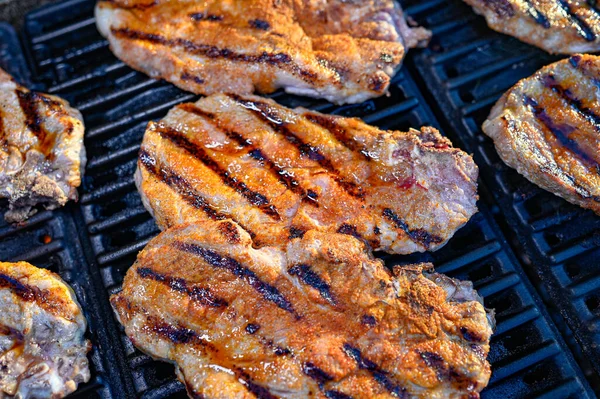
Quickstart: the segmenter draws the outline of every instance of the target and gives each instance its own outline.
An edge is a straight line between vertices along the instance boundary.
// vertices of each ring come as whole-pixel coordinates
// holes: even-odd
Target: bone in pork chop
[[[527,43],[535,45],[550,53],[572,54],[580,52],[595,52],[600,51],[600,13],[596,1],[572,0],[464,0],[474,8],[477,13],[484,15],[490,27],[495,30],[515,37]]]
[[[336,103],[354,103],[386,94],[392,76],[400,66],[407,49],[428,42],[431,33],[421,28],[409,28],[399,5],[394,0],[277,0],[213,0],[209,1],[123,0],[99,1],[96,11],[96,19],[99,31],[108,39],[115,55],[132,67],[153,77],[167,80],[184,89],[198,94],[231,93],[240,95],[254,92],[269,93],[281,87],[290,93],[326,99]]]
[[[576,55],[543,68],[532,76],[519,82],[500,99],[483,125],[483,131],[493,139],[497,150],[503,161],[535,184],[571,202],[600,214],[600,96],[598,87],[600,80],[600,57],[588,55]]]
[[[266,247],[254,250],[249,234],[234,223],[229,220],[179,226],[165,231],[150,242],[127,273],[122,291],[110,299],[127,334],[137,347],[154,357],[175,363],[178,376],[192,398],[429,398],[477,398],[490,378],[490,367],[486,359],[493,322],[471,284],[429,272],[430,265],[414,265],[396,268],[392,274],[368,250],[365,244],[351,236],[310,231],[281,249]]]
[[[90,377],[87,354],[91,347],[90,342],[85,339],[86,322],[72,290],[59,276],[47,270],[37,268],[26,262],[12,263],[0,262],[0,398],[13,399],[61,398],[75,391],[79,383],[87,382]]]
[[[408,253],[439,249],[476,211],[478,169],[470,156],[455,148],[432,127],[404,132],[379,130],[356,119],[325,115],[303,109],[292,110],[257,96],[236,97],[221,94],[204,98],[193,104],[182,104],[172,109],[162,121],[149,124],[140,151],[136,181],[146,207],[153,215],[162,229],[182,223],[201,220],[232,218],[250,233],[256,245],[285,246],[288,240],[312,229],[350,234],[367,240],[374,249],[394,253]]]
[[[54,96],[30,91],[18,84],[4,71],[0,70],[0,198],[9,198],[9,209],[4,218],[10,222],[22,222],[36,212],[35,206],[42,206],[48,209],[54,209],[78,198],[77,188],[80,184],[85,162],[85,149],[83,144],[84,126],[81,114],[64,100]]]

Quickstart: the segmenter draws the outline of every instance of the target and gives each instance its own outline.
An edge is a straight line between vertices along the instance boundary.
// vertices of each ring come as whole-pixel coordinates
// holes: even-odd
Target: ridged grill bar
[[[175,380],[172,365],[155,361],[135,349],[114,320],[107,299],[108,295],[117,292],[138,251],[159,231],[150,216],[144,209],[133,182],[137,154],[147,122],[163,117],[171,106],[198,98],[166,83],[151,80],[116,60],[96,30],[93,21],[94,0],[68,0],[34,11],[25,19],[24,44],[34,81],[47,91],[64,97],[83,112],[87,128],[86,143],[88,162],[80,204],[70,204],[64,211],[42,213],[34,218],[27,228],[13,229],[0,224],[0,241],[11,242],[11,254],[1,254],[13,259],[29,257],[37,261],[78,249],[70,261],[73,267],[57,270],[67,277],[82,278],[88,283],[77,290],[81,296],[90,298],[82,303],[85,310],[99,308],[90,326],[95,343],[101,342],[107,353],[96,351],[92,359],[96,369],[94,382],[77,393],[81,397],[118,398],[122,397],[165,398],[187,397],[183,385]],[[593,396],[582,371],[575,361],[494,219],[495,204],[485,196],[479,205],[481,211],[439,252],[407,256],[382,255],[388,266],[423,261],[434,262],[437,271],[457,278],[471,280],[486,300],[486,306],[496,309],[498,325],[489,356],[493,369],[491,384],[483,393],[483,398],[529,397],[563,397],[584,398]],[[362,104],[338,107],[325,102],[276,93],[270,97],[287,106],[302,106],[323,112],[359,117],[382,128],[402,130],[428,125],[440,126],[406,67],[394,78],[389,97],[381,97]],[[440,57],[433,65],[440,65],[466,57],[479,46],[492,46],[492,40],[453,36],[479,20],[462,8],[450,8],[446,16],[432,13],[434,32],[462,48],[451,55],[429,52],[423,54]],[[471,66],[480,73],[464,79],[459,70],[438,71],[445,90],[454,92],[452,101],[466,105],[458,92],[485,78],[487,73],[502,74],[507,64],[497,64],[508,58],[496,57],[485,66],[480,62]],[[47,227],[62,223],[71,227],[54,236],[57,244],[42,244],[33,248],[24,244],[35,234],[45,234]],[[452,2],[436,0],[415,3],[408,11],[416,17]],[[477,140],[467,129],[454,128],[456,145],[474,151],[467,144]],[[580,293],[596,285],[596,280],[592,278],[573,286]],[[488,104],[468,112],[476,114],[494,101],[488,99]],[[548,228],[542,225],[536,233],[543,234]],[[524,63],[533,61],[525,56]]]
[[[473,152],[481,171],[483,180],[488,184],[506,222],[506,229],[513,245],[530,275],[534,277],[546,301],[557,307],[580,346],[583,356],[594,368],[589,371],[591,381],[598,385],[600,380],[600,257],[600,218],[593,213],[574,206],[529,182],[501,161],[491,140],[484,135],[480,127],[488,115],[492,106],[506,90],[523,78],[530,76],[538,69],[559,59],[509,37],[492,32],[486,25],[484,19],[480,17],[435,39],[431,49],[416,56],[412,61],[432,96],[436,98],[436,109],[443,115],[442,123],[455,132],[466,149]],[[438,25],[455,14],[473,12],[459,0],[452,0],[442,6],[436,1],[419,2],[418,10],[413,16],[417,21],[426,25]]]

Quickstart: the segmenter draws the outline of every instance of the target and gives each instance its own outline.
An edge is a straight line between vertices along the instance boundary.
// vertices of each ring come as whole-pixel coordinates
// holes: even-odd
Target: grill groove
[[[107,296],[118,291],[124,275],[137,253],[159,231],[143,207],[132,180],[137,152],[147,121],[163,117],[171,106],[197,98],[162,82],[155,82],[125,66],[113,57],[91,22],[94,0],[68,0],[33,12],[25,19],[24,44],[34,79],[48,91],[66,98],[83,111],[87,127],[86,140],[89,160],[79,205],[71,204],[65,211],[45,212],[36,217],[27,229],[16,230],[0,225],[0,242],[27,242],[33,232],[43,232],[45,227],[65,220],[70,227],[51,247],[26,253],[22,244],[6,257],[38,256],[47,253],[68,253],[74,246],[81,250],[71,261],[79,270],[58,270],[66,276],[83,276],[88,284],[77,289],[83,296],[89,290],[90,300],[83,302],[84,308],[105,309],[97,318],[100,329],[94,331],[105,346],[112,349],[109,354],[97,354],[92,359],[101,371],[112,370],[80,394],[110,398],[139,396],[146,398],[186,397],[184,386],[175,380],[172,365],[155,361],[137,351],[120,330],[109,310]],[[418,261],[433,261],[437,271],[458,278],[471,280],[486,300],[486,306],[497,309],[498,330],[492,341],[490,359],[494,372],[490,385],[483,393],[483,398],[526,397],[592,397],[583,375],[531,285],[494,219],[495,203],[482,199],[479,213],[441,250],[435,253],[406,256],[381,255],[389,266]],[[499,91],[508,87],[490,81],[496,91],[484,88],[474,93],[464,90],[489,73],[504,74],[499,62],[529,65],[540,61],[534,57],[516,57],[509,51],[490,60],[485,71],[464,79],[461,67],[482,71],[470,55],[478,46],[492,46],[494,40],[469,37],[469,25],[480,24],[479,19],[462,8],[450,8],[448,14],[431,13],[431,9],[459,2],[434,1],[417,2],[407,10],[413,15],[432,14],[431,26],[453,45],[453,53],[425,52],[437,79],[452,82],[440,87],[452,93],[450,100],[463,115],[479,114],[494,101],[465,110],[459,107],[468,106],[461,98]],[[382,128],[403,130],[438,123],[406,68],[393,79],[389,97],[378,98],[362,104],[337,107],[325,102],[275,93],[271,97],[286,106],[303,106],[317,111],[359,117]],[[477,135],[467,129],[455,129],[461,139],[454,142],[473,152],[469,144],[480,145]],[[581,277],[572,287],[575,292],[586,292],[597,280]],[[579,309],[593,315],[596,301],[579,302]],[[464,60],[452,71],[435,67],[458,59]],[[564,278],[587,273],[574,267],[563,269]],[[535,233],[546,234],[550,226],[534,222]],[[103,356],[113,356],[109,366],[105,368]]]

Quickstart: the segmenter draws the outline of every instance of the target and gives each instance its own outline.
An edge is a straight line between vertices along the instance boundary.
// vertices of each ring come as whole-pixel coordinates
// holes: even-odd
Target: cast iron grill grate
[[[106,295],[118,291],[125,273],[134,260],[137,253],[159,231],[150,217],[144,210],[133,181],[137,153],[147,121],[162,117],[173,104],[194,100],[196,96],[181,91],[164,82],[156,82],[130,69],[112,56],[106,43],[96,31],[93,20],[94,0],[69,0],[33,12],[26,19],[24,41],[34,79],[48,91],[65,97],[83,112],[87,125],[86,144],[89,160],[80,203],[70,207],[72,219],[88,257],[74,260],[89,264],[89,274],[84,273],[98,291],[96,295],[107,306]],[[455,277],[472,280],[475,286],[486,298],[486,305],[497,310],[498,329],[492,341],[490,360],[495,373],[483,396],[488,398],[521,397],[564,397],[581,398],[593,396],[582,373],[502,235],[485,201],[480,202],[481,211],[439,252],[408,257],[384,256],[388,265],[417,261],[434,261],[437,270]],[[110,367],[123,376],[122,381],[104,380],[112,389],[112,397],[174,398],[186,396],[183,386],[175,380],[172,366],[152,359],[136,350],[120,330],[110,314],[101,314],[96,324],[106,327],[97,333],[106,335],[115,361]],[[287,106],[304,106],[321,111],[361,117],[366,121],[384,128],[404,130],[408,128],[438,124],[407,70],[403,69],[394,80],[391,96],[352,106],[336,107],[326,103],[277,93],[272,96]],[[455,15],[460,26],[463,16]],[[440,33],[453,27],[449,23]],[[17,237],[22,233],[8,229]]]
[[[83,385],[70,397],[77,398],[96,398],[100,399],[119,398],[119,388],[121,384],[118,371],[112,370],[109,366],[113,360],[113,355],[105,349],[110,347],[110,336],[115,334],[106,330],[107,326],[103,321],[112,317],[110,310],[105,304],[107,296],[95,286],[93,275],[84,259],[84,251],[79,241],[78,231],[71,215],[71,207],[52,212],[43,211],[30,218],[27,224],[19,226],[8,225],[2,217],[0,221],[0,259],[4,261],[25,261],[59,274],[74,290],[88,323],[88,330],[86,336],[92,343],[92,349],[89,355],[91,378],[89,382]],[[20,82],[29,86],[30,74],[16,34],[8,24],[0,24],[0,66],[11,74]],[[6,201],[1,201],[2,213],[7,207]]]
[[[481,17],[470,18],[457,25],[454,16],[472,14],[468,6],[457,0],[419,2],[418,10],[414,15],[416,20],[432,27],[447,27],[444,35],[437,35],[431,49],[418,55],[413,61],[444,117],[443,123],[455,131],[465,148],[474,153],[476,161],[480,166],[483,179],[488,183],[506,221],[516,249],[527,268],[530,275],[547,295],[547,300],[560,311],[581,347],[584,355],[593,364],[596,382],[600,377],[600,261],[600,219],[592,212],[581,209],[535,186],[503,163],[498,156],[491,141],[482,133],[480,126],[487,117],[492,106],[504,92],[519,80],[529,76],[543,66],[564,57],[555,57],[520,42],[513,38],[492,32]]]

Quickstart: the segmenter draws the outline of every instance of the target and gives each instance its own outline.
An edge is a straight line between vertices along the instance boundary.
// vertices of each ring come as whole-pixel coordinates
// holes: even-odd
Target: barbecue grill
[[[481,170],[479,213],[439,252],[406,256],[380,255],[388,266],[425,261],[434,263],[438,272],[473,281],[475,288],[485,297],[486,307],[495,308],[498,326],[491,343],[489,358],[494,372],[489,385],[482,393],[482,398],[593,398],[600,393],[600,260],[600,218],[535,187],[500,161],[490,140],[481,135],[480,125],[504,90],[555,58],[506,36],[495,33],[460,0],[409,0],[402,2],[408,14],[435,33],[430,49],[410,52],[405,65],[392,82],[390,95],[358,105],[335,106],[326,102],[277,93],[270,96],[287,107],[301,106],[328,113],[360,117],[368,123],[387,129],[405,130],[426,125],[438,127],[458,146],[472,153]],[[135,189],[133,177],[139,147],[148,121],[160,119],[175,104],[194,100],[198,97],[134,71],[115,58],[96,29],[93,14],[95,0],[68,0],[46,6],[27,15],[20,38],[10,26],[0,24],[0,65],[26,86],[64,97],[85,115],[88,162],[79,202],[58,210],[36,214],[25,226],[15,228],[0,221],[0,260],[26,260],[59,273],[74,288],[89,323],[88,337],[92,342],[91,363],[92,379],[72,396],[82,398],[187,398],[184,386],[176,380],[171,364],[155,361],[134,348],[113,316],[107,297],[119,290],[124,276],[137,254],[158,231]]]

